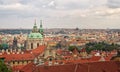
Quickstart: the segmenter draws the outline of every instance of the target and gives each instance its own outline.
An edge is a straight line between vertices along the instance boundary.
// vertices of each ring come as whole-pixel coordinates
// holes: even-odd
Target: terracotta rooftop
[[[22,69],[25,65],[16,65],[18,66],[13,66],[12,68],[13,72],[16,72]]]
[[[29,53],[26,53],[22,54],[10,54],[4,55],[5,57],[5,61],[15,61],[15,60],[17,61],[20,60],[18,61],[23,60],[33,60],[34,58],[35,57],[31,54]]]
[[[19,54],[16,53],[12,54],[14,53],[10,54],[5,53],[1,55],[0,54],[0,58],[4,57],[5,59],[5,61],[13,61],[17,60],[15,61],[26,60],[32,60],[37,56],[43,52],[45,51],[43,50],[47,47],[43,46],[39,46],[39,47],[31,51],[22,53],[23,54],[19,53]]]
[[[21,72],[25,72],[24,71],[28,72],[32,72],[36,66],[35,65],[33,62],[31,63],[30,63],[25,66],[21,69]]]
[[[84,63],[69,64],[61,65],[47,66],[36,66],[32,64],[28,65],[19,72],[120,72],[120,62],[110,61],[105,61],[103,62],[98,62]]]
[[[46,47],[47,46],[42,45],[42,46],[37,47],[39,48],[34,49],[31,51],[34,55],[38,55],[42,53],[43,51],[44,53],[44,51]]]

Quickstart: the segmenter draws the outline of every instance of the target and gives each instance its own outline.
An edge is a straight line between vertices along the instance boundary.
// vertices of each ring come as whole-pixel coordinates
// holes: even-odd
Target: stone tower
[[[52,59],[56,57],[56,50],[49,46],[48,45],[44,52],[44,57],[45,59],[49,58],[53,58]]]

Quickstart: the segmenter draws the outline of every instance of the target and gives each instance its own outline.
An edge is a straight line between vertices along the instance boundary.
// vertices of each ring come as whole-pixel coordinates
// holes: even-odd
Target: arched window
[[[31,49],[33,49],[33,43],[31,43]]]
[[[39,43],[37,43],[37,47],[39,47]]]

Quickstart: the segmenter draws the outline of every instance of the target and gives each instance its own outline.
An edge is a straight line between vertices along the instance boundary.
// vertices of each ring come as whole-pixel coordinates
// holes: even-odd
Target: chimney
[[[6,49],[6,53],[8,53],[8,49]]]
[[[6,50],[2,49],[2,53],[6,52],[4,51]]]
[[[7,52],[7,54],[10,54],[10,52]]]
[[[37,64],[37,58],[34,59],[34,64]]]
[[[50,67],[52,65],[52,61],[49,61],[48,64]]]
[[[16,53],[19,54],[19,51]]]
[[[12,54],[15,54],[15,52],[12,52]]]
[[[0,54],[1,55],[2,55],[1,51]]]
[[[21,52],[21,47],[19,50],[18,48],[18,52]]]
[[[10,50],[11,54],[12,52],[12,47]]]
[[[24,54],[23,50],[21,53],[22,54]]]

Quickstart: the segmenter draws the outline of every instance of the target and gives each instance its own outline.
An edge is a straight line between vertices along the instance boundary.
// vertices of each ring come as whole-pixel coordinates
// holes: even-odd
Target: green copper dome
[[[36,39],[34,38],[42,39],[44,37],[39,33],[30,33],[28,36],[28,38]]]

